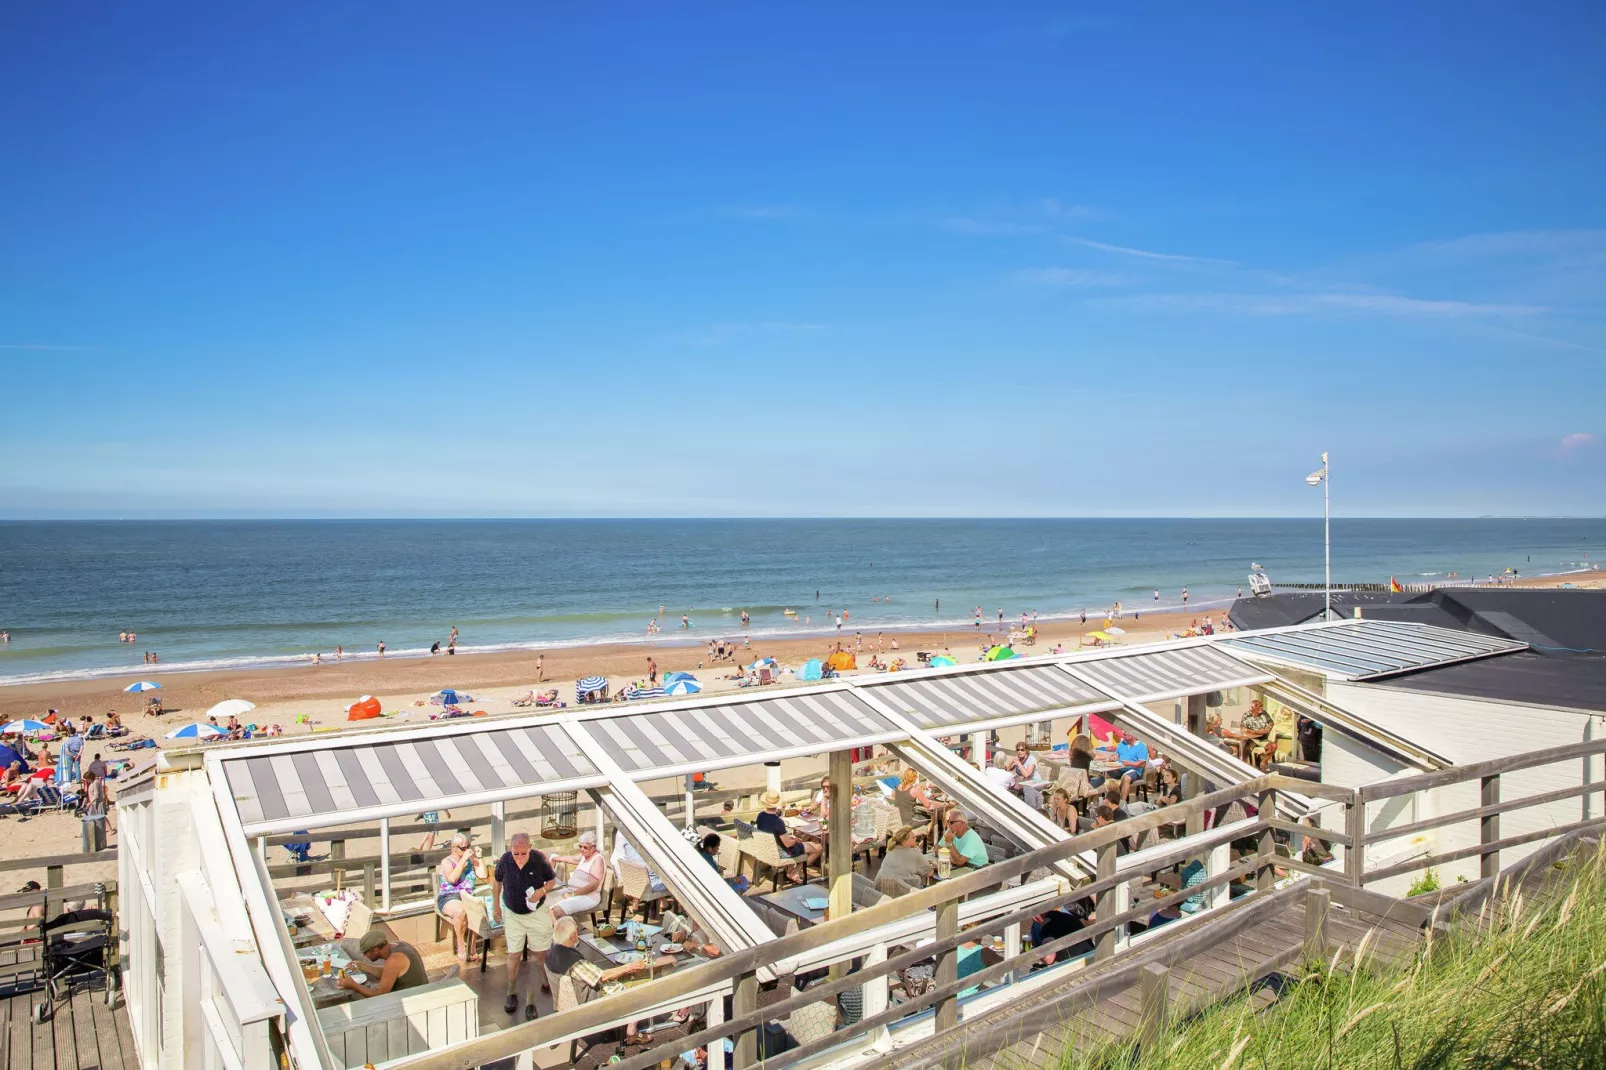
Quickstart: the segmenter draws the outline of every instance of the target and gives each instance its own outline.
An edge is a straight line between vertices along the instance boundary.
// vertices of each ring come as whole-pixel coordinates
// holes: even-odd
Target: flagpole
[[[1324,514],[1324,551],[1325,563],[1324,620],[1331,620],[1331,552],[1330,529],[1330,473],[1328,453],[1323,451],[1322,458],[1323,464]]]

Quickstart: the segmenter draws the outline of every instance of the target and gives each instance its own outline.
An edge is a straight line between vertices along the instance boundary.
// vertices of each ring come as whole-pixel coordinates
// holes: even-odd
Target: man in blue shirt
[[[1122,767],[1120,774],[1121,784],[1120,798],[1123,804],[1127,801],[1132,783],[1143,778],[1150,756],[1147,745],[1134,737],[1128,732],[1122,731],[1116,750],[1116,756]]]

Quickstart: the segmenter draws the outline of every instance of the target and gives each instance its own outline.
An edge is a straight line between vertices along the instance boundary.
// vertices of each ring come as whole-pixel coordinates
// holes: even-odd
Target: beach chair
[[[780,881],[793,866],[803,864],[805,868],[804,875],[806,880],[806,866],[803,862],[803,855],[795,858],[783,855],[774,836],[769,833],[760,833],[753,825],[739,819],[735,821],[739,852],[753,860],[753,884],[759,884],[765,874],[771,875],[773,891],[778,891]]]
[[[759,685],[768,685],[774,683],[774,678],[771,669],[767,666],[759,670],[759,677],[758,681]]]

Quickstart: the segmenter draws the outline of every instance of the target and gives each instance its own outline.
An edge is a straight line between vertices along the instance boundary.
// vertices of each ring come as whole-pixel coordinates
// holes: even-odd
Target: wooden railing
[[[1606,823],[1606,816],[1592,816],[1514,836],[1500,836],[1501,814],[1606,792],[1606,781],[1593,780],[1510,801],[1499,798],[1502,774],[1606,754],[1604,739],[1371,784],[1354,790],[1270,774],[1128,819],[702,965],[672,972],[646,985],[447,1049],[398,1061],[397,1070],[464,1070],[516,1052],[554,1044],[701,998],[712,988],[732,994],[732,1017],[614,1064],[616,1070],[644,1070],[681,1051],[734,1036],[734,1065],[740,1070],[758,1063],[758,1031],[764,1023],[853,988],[865,988],[865,1015],[860,1021],[762,1062],[767,1070],[778,1070],[842,1044],[867,1045],[875,1033],[914,1014],[932,1009],[938,1033],[958,1023],[960,992],[1025,970],[1045,956],[1091,939],[1096,963],[1115,956],[1128,923],[1240,881],[1251,890],[1201,920],[1186,941],[1204,946],[1228,937],[1263,915],[1251,912],[1304,901],[1307,927],[1301,953],[1319,954],[1329,899],[1426,923],[1428,908],[1365,890],[1369,882],[1477,855],[1485,877],[1497,871],[1500,851]],[[1074,934],[1016,954],[961,979],[957,976],[960,945],[1012,929],[1039,913],[1081,900],[1093,900],[1095,921]],[[960,903],[1089,851],[1097,858],[1097,878],[1069,891],[1043,897],[960,928]],[[1366,804],[1473,781],[1481,784],[1480,806],[1401,825],[1368,830]],[[829,980],[759,1009],[759,969],[818,951],[832,944],[849,949]],[[1132,907],[1125,892],[1133,881],[1235,843],[1254,847],[1201,883]],[[1366,869],[1366,846],[1471,821],[1480,823],[1477,846],[1423,855],[1398,863]],[[1167,1012],[1164,966],[1141,956],[1088,982],[1091,997],[1138,983],[1144,995],[1141,1029],[1154,1030]],[[1241,800],[1255,802],[1256,816],[1142,851],[1118,862],[1119,841],[1167,825],[1197,825],[1203,814]],[[1345,811],[1343,832],[1276,818],[1276,794],[1284,791],[1339,803]],[[885,987],[897,971],[936,959],[934,988],[893,1007]],[[930,937],[901,935],[865,953],[855,935],[874,941],[877,928],[921,916],[931,917]],[[1342,866],[1311,866],[1298,857],[1302,835],[1346,848]],[[1273,890],[1278,868],[1325,879]],[[861,968],[846,973],[846,962],[862,956]]]

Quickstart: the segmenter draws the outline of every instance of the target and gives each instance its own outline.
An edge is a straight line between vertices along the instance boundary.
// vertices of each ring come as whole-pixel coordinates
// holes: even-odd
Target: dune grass
[[[1427,944],[1410,968],[1385,968],[1368,953],[1366,939],[1353,956],[1340,951],[1323,963],[1309,963],[1275,1003],[1263,1009],[1245,994],[1170,1029],[1145,1051],[1131,1043],[1088,1053],[1065,1053],[1061,1070],[1158,1070],[1259,1068],[1541,1068],[1606,1067],[1606,849],[1585,842],[1554,874],[1556,893],[1539,902],[1514,891]]]

